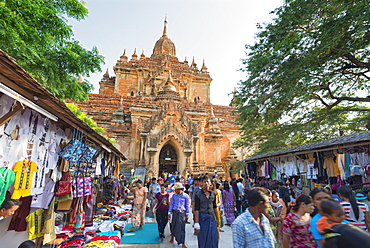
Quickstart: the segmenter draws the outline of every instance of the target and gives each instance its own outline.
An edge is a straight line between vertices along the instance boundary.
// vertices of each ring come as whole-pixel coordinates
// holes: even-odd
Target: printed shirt
[[[23,196],[27,196],[31,195],[31,191],[33,178],[33,174],[38,171],[38,167],[36,163],[30,160],[21,160],[23,161],[18,161],[14,166],[13,170],[16,174],[16,176],[14,186],[14,190],[13,194],[11,198],[14,199],[18,199]]]
[[[28,239],[31,240],[45,235],[44,234],[42,231],[44,227],[45,218],[44,211],[45,210],[36,210],[36,211],[30,214],[26,217],[26,221],[29,223],[28,228]]]
[[[352,209],[351,204],[348,202],[342,202],[340,203],[345,211],[346,219],[348,222],[348,224],[351,224],[356,226],[364,230],[367,230],[365,222],[365,212],[368,212],[369,210],[367,205],[363,203],[359,202],[357,202],[359,209],[359,218],[357,221],[354,212]]]
[[[275,238],[272,232],[269,221],[265,216],[261,215],[260,218],[264,231],[263,233],[259,225],[253,217],[249,210],[247,210],[242,214],[232,223],[233,239],[233,248],[245,248],[250,247],[257,248],[271,248],[275,247]]]
[[[317,246],[315,242],[314,238],[310,230],[310,221],[311,219],[307,213],[304,217],[305,218],[300,218],[296,215],[294,213],[290,213],[286,215],[286,216],[283,223],[283,233],[289,236],[290,236],[290,247],[305,248],[316,248]]]
[[[184,193],[180,195],[176,194],[173,194],[171,199],[170,201],[170,205],[169,209],[168,214],[170,214],[175,210],[185,211],[187,216],[188,214],[189,216],[190,198],[188,195],[189,194]]]
[[[0,168],[0,205],[2,204],[6,196],[6,193],[10,185],[14,182],[16,173],[9,169],[5,167],[4,168]]]

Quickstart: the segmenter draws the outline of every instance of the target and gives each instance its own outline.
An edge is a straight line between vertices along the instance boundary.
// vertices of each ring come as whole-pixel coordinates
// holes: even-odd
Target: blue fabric
[[[181,194],[183,195],[173,194],[170,203],[169,211],[169,215],[174,210],[185,211],[187,216],[188,215],[189,215],[190,202],[190,198],[189,197],[186,193]]]
[[[135,230],[134,232],[130,232],[130,233],[125,232],[121,239],[120,245],[121,244],[157,244],[161,243],[157,241],[158,239],[157,223],[147,223],[143,226],[143,230]],[[124,229],[128,230],[132,228],[131,224],[128,224],[126,228]]]
[[[209,214],[199,213],[199,219],[200,231],[197,236],[198,238],[198,248],[218,248],[218,236],[217,225],[213,214]]]
[[[310,223],[311,231],[314,238],[318,246],[318,248],[321,248],[321,246],[318,240],[323,239],[325,238],[320,234],[320,233],[317,228],[317,221],[323,216],[319,214],[317,214],[311,219]]]

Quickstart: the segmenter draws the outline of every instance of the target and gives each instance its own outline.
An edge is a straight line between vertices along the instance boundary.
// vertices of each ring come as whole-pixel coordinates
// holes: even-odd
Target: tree
[[[283,5],[272,12],[275,16],[274,22],[264,25],[258,25],[260,31],[257,35],[257,39],[254,45],[247,46],[247,58],[242,62],[246,67],[241,69],[247,73],[247,79],[240,83],[234,98],[234,103],[239,113],[239,121],[242,126],[242,136],[234,145],[239,146],[250,146],[256,143],[260,144],[259,153],[280,149],[363,130],[370,121],[369,94],[370,65],[369,61],[370,49],[370,2],[366,0],[285,0]]]
[[[82,74],[87,76],[91,73],[101,71],[100,65],[104,60],[103,56],[99,55],[98,50],[94,47],[89,51],[82,47],[80,43],[73,38],[73,33],[71,27],[67,22],[67,18],[73,18],[79,20],[84,19],[88,12],[82,1],[76,0],[40,0],[36,1],[22,0],[0,0],[0,48],[11,56],[28,72],[38,81],[44,85],[52,93],[60,99],[71,99],[77,101],[85,100],[93,87],[88,81],[78,82],[78,77]]]
[[[104,128],[98,126],[96,122],[92,119],[94,118],[88,116],[83,112],[73,103],[65,103],[66,105],[77,117],[78,118],[83,121],[90,127],[97,132],[97,133],[102,134],[105,132]],[[106,136],[104,134],[104,136],[109,142],[113,144],[117,142],[116,141],[115,139],[110,139]]]

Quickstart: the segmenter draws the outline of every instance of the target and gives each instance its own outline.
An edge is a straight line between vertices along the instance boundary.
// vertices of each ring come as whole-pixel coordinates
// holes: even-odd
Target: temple
[[[210,85],[212,80],[205,64],[199,69],[194,60],[189,64],[187,60],[180,62],[176,56],[176,46],[167,35],[167,25],[165,21],[163,35],[156,41],[151,57],[146,57],[143,51],[139,57],[136,49],[129,60],[125,49],[114,67],[115,76],[110,76],[107,71],[100,82],[99,94],[91,94],[88,101],[76,104],[106,130],[106,135],[117,140],[115,145],[128,159],[128,166],[133,168],[146,167],[148,176],[155,176],[164,171],[171,172],[178,171],[182,173],[214,173],[230,175],[229,166],[232,160],[241,159],[240,152],[231,148],[232,143],[239,137],[238,127],[235,123],[234,108],[230,106],[220,106],[212,105],[210,101]]]

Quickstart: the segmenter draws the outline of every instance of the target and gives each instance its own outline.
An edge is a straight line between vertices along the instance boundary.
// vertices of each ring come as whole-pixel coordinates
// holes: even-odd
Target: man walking
[[[198,248],[218,248],[218,235],[216,219],[215,215],[217,206],[216,201],[216,196],[214,191],[210,191],[211,182],[207,175],[201,178],[201,185],[202,189],[195,194],[194,219],[195,224],[194,225],[195,232],[197,233],[198,239]]]
[[[172,221],[170,225],[171,233],[171,238],[170,243],[173,243],[174,239],[175,238],[179,246],[181,244],[183,248],[187,248],[185,244],[185,224],[188,219],[190,203],[190,199],[188,195],[183,192],[183,187],[181,183],[175,183],[174,186],[175,193],[171,196],[170,205],[168,212],[168,219],[171,220],[171,214],[172,216]]]
[[[161,190],[160,186],[157,182],[156,178],[154,176],[151,180],[151,183],[149,188],[150,202],[150,207],[152,210],[156,194],[160,192]]]
[[[264,188],[257,187],[249,192],[248,196],[249,208],[242,214],[232,223],[233,239],[233,248],[246,248],[250,247],[257,248],[275,248],[275,239],[271,229],[269,221],[264,215],[267,211],[269,207],[269,191]]]

